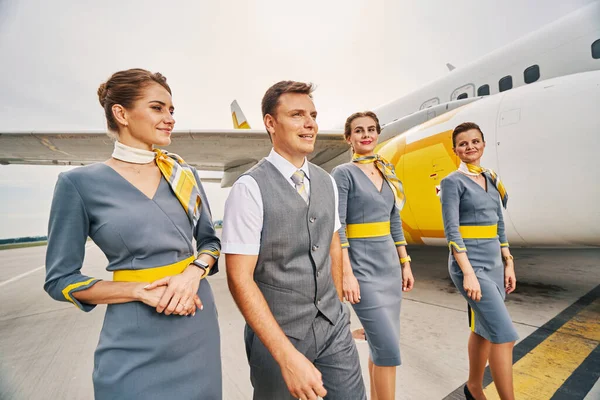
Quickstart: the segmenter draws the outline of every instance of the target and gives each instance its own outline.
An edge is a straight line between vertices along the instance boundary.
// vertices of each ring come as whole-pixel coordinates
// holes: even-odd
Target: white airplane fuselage
[[[466,67],[449,72],[446,76],[404,97],[374,109],[383,125],[378,152],[393,163],[405,189],[408,201],[402,212],[403,225],[409,244],[445,245],[439,193],[440,180],[457,168],[459,161],[452,151],[451,133],[455,126],[466,121],[478,123],[485,135],[486,147],[482,165],[497,171],[509,193],[508,207],[504,214],[509,241],[513,244],[525,246],[600,246],[600,167],[597,160],[600,147],[600,54],[600,1],[585,7]],[[488,87],[489,94],[476,100],[478,89]],[[327,165],[343,162],[339,157]]]

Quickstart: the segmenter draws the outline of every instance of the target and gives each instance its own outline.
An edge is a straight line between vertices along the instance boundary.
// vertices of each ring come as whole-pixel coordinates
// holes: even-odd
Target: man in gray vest
[[[230,291],[246,320],[245,341],[255,399],[267,400],[294,399],[315,399],[319,396],[334,400],[366,400],[358,355],[349,327],[349,310],[340,301],[342,290],[342,260],[340,240],[337,231],[340,227],[336,184],[329,174],[305,159],[313,151],[318,128],[316,121],[317,114],[312,98],[313,85],[283,80],[268,89],[262,100],[262,111],[265,125],[273,144],[271,154],[235,182],[226,203],[223,224],[222,252],[226,254],[226,268]]]

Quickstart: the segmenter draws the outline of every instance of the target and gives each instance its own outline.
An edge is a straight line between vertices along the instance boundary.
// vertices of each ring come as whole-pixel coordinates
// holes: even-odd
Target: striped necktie
[[[309,203],[309,197],[304,182],[305,174],[303,170],[297,170],[291,177],[291,178],[295,185],[295,187],[297,191],[307,204]]]
[[[394,193],[396,205],[398,210],[402,210],[406,200],[402,183],[396,175],[394,171],[394,166],[378,154],[367,156],[362,156],[356,153],[353,156],[352,161],[361,164],[374,163],[377,169],[381,172],[392,191]]]
[[[489,174],[493,184],[494,184],[500,195],[503,206],[506,210],[508,198],[507,192],[502,182],[498,176],[493,170],[485,168],[475,165],[461,162],[459,169],[464,172],[470,172],[471,174],[478,175],[484,173]],[[468,171],[464,171],[465,165],[467,170]]]
[[[159,149],[154,149],[156,156],[155,161],[161,172],[170,185],[175,195],[182,205],[188,216],[194,228],[201,214],[201,201],[200,192],[192,169],[185,163],[183,159],[176,154],[163,151]]]

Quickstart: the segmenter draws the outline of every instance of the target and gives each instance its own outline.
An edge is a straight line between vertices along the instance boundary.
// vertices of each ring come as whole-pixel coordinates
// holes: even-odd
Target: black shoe
[[[467,400],[476,400],[474,396],[471,393],[468,388],[466,384],[465,383],[464,389],[464,393]]]

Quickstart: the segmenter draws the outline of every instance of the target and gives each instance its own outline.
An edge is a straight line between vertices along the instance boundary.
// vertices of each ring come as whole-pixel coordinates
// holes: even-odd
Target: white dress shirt
[[[261,235],[263,224],[263,205],[261,193],[258,184],[255,179],[248,175],[244,175],[235,182],[225,203],[221,245],[221,252],[227,254],[259,255]],[[272,164],[285,178],[295,190],[295,185],[291,177],[299,169],[272,149],[266,160]],[[334,191],[335,213],[334,232],[342,226],[339,220],[337,186],[334,179],[330,176]],[[310,199],[310,178],[308,164],[305,158],[304,165],[300,168],[305,174],[304,185]]]

